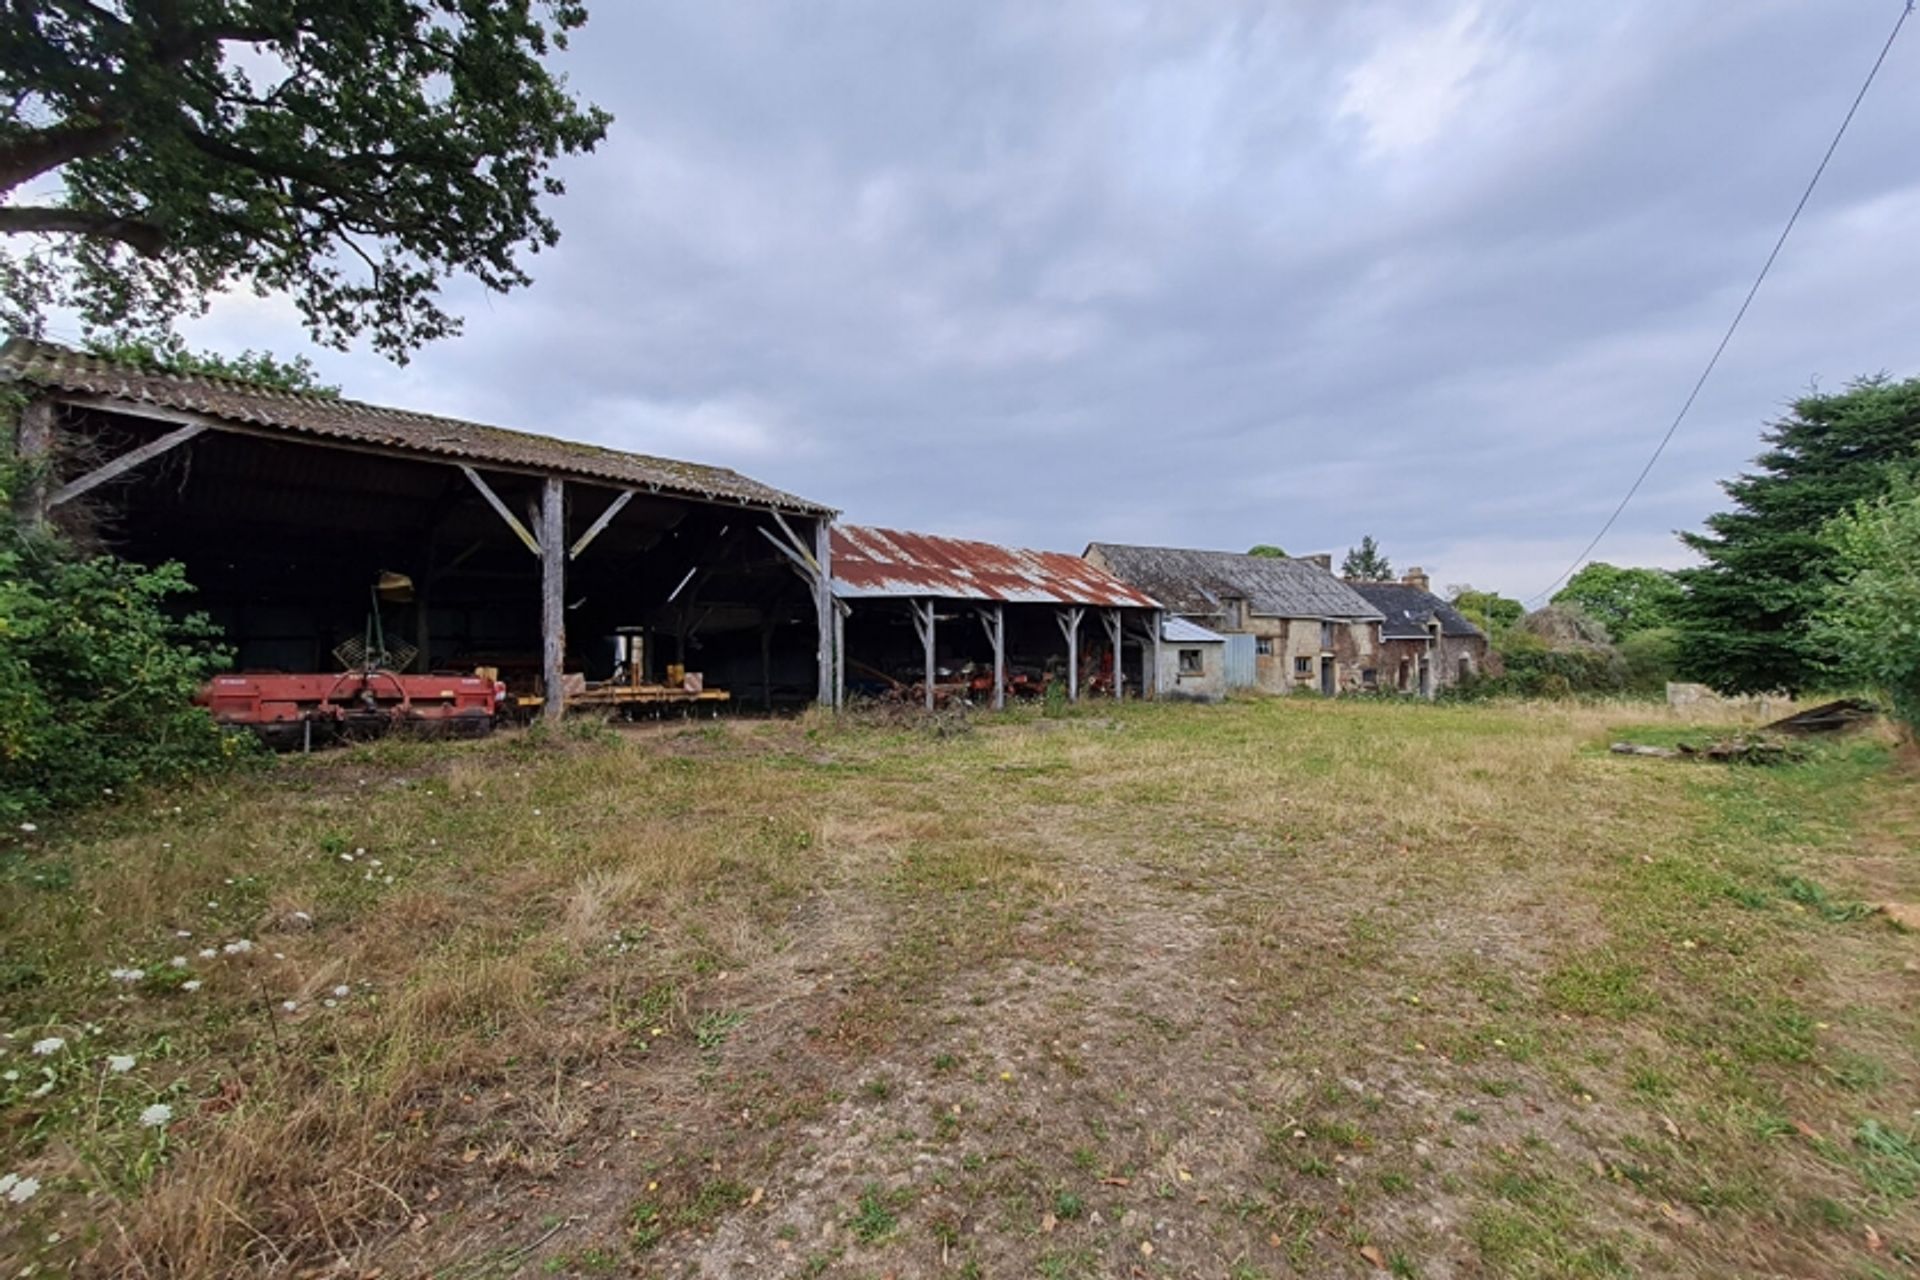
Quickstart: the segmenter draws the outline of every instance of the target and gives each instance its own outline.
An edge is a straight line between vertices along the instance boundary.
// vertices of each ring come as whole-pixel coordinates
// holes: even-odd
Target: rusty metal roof
[[[833,509],[759,483],[726,468],[689,463],[334,397],[292,393],[213,376],[175,374],[111,360],[51,343],[15,338],[0,348],[0,381],[21,381],[69,394],[122,402],[135,414],[142,405],[202,416],[248,428],[263,428],[410,454],[425,454],[517,471],[575,476],[620,486],[812,515],[831,515]]]
[[[1158,608],[1156,600],[1073,554],[1011,548],[989,543],[873,527],[835,525],[832,530],[831,564],[835,593],[843,598],[937,597],[1007,602],[1115,607]]]

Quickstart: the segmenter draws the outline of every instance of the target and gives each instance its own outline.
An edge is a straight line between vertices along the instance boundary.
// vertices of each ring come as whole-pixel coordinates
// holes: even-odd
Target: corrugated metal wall
[[[1252,688],[1256,683],[1256,637],[1249,634],[1231,634],[1226,636],[1225,653],[1225,682],[1228,689]]]

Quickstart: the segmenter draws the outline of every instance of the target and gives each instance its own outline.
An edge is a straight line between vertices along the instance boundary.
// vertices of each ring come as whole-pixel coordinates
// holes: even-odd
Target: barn
[[[180,561],[198,592],[193,604],[222,626],[242,670],[330,671],[376,640],[412,671],[496,671],[521,704],[556,718],[569,702],[621,706],[721,697],[764,706],[832,698],[833,604],[829,593],[831,508],[722,469],[329,396],[286,392],[216,377],[159,371],[18,337],[0,348],[0,379],[27,397],[16,427],[18,453],[39,475],[16,499],[24,519],[51,522],[78,540],[139,562]]]

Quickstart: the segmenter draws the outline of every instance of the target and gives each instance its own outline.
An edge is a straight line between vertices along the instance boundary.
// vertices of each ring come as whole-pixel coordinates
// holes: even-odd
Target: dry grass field
[[[1884,741],[1854,737],[1776,769],[1609,756],[1612,738],[1670,741],[1688,730],[1657,707],[1464,707],[1303,701],[1122,708],[964,723],[746,722],[346,750],[181,794],[129,796],[0,849],[0,1262],[8,1275],[1077,1277],[1913,1275],[1920,1252],[1920,943],[1871,904],[1920,901],[1920,791]]]

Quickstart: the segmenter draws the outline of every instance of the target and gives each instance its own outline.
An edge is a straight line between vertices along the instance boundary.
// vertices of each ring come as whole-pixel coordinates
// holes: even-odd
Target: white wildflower
[[[51,1093],[56,1085],[54,1079],[48,1079],[29,1094],[29,1098],[36,1099],[44,1097]]]
[[[253,945],[250,940],[242,939],[225,944],[221,950],[228,955],[245,954],[251,952]]]
[[[125,1073],[131,1070],[136,1064],[136,1058],[131,1055],[111,1055],[106,1060],[107,1067],[110,1072],[117,1074]]]
[[[10,1202],[17,1205],[26,1203],[37,1195],[41,1187],[39,1180],[32,1177],[16,1178],[12,1175],[6,1175],[15,1180],[6,1188],[5,1195]]]
[[[343,862],[351,863],[355,861],[355,854],[342,852],[339,856]]]
[[[30,1051],[37,1056],[52,1056],[65,1048],[66,1042],[63,1038],[56,1036],[50,1036],[34,1042]]]
[[[298,1007],[297,1002],[290,1000],[283,1002],[281,1006],[284,1011],[290,1014],[296,1012]]]
[[[128,983],[138,982],[146,976],[144,970],[137,968],[116,968],[109,971],[109,977],[116,981]]]
[[[335,987],[332,994],[337,998],[347,998],[351,993],[351,989],[347,984],[342,984]]]
[[[196,979],[187,981],[181,984],[181,990],[189,993],[199,991],[203,985],[201,980]]]
[[[38,831],[37,825],[31,822],[23,822],[19,824],[19,831],[28,834],[32,834]]]
[[[171,958],[170,963],[171,967],[182,969],[189,967],[189,959],[184,955],[177,955]]]
[[[168,1104],[156,1103],[145,1108],[139,1115],[139,1123],[142,1127],[153,1128],[163,1127],[171,1122],[174,1113]]]
[[[219,953],[215,948],[202,948],[198,953],[201,959],[212,959],[217,957]]]

